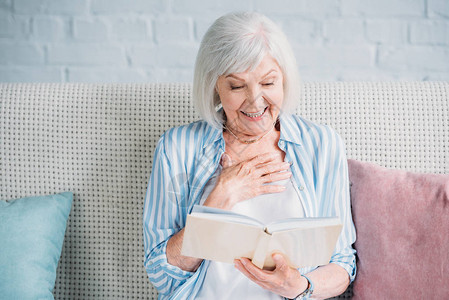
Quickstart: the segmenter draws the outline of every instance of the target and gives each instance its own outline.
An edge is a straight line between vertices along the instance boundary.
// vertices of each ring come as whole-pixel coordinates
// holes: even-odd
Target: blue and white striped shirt
[[[169,264],[166,257],[166,247],[168,239],[184,227],[187,215],[200,200],[205,186],[217,168],[225,148],[222,130],[218,130],[201,120],[193,123],[169,129],[161,136],[156,148],[153,160],[153,166],[147,190],[144,207],[143,222],[145,260],[144,264],[150,280],[159,292],[159,299],[193,299],[201,287],[209,262],[204,260],[196,272],[189,272]],[[313,123],[295,115],[280,114],[280,137],[278,147],[285,152],[287,161],[292,161],[291,172],[299,190],[306,217],[339,216],[343,224],[343,228],[330,262],[340,265],[347,271],[352,282],[356,274],[355,251],[352,246],[356,238],[355,230],[351,214],[348,171],[344,144],[340,136],[330,127]],[[315,268],[299,269],[303,275]]]

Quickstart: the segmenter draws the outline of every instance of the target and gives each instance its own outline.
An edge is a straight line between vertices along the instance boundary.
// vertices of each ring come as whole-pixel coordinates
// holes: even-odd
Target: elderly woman
[[[351,246],[355,239],[355,231],[350,210],[349,185],[344,145],[338,134],[327,126],[316,124],[292,114],[299,99],[299,78],[294,56],[286,37],[276,25],[264,16],[256,13],[232,13],[217,19],[204,36],[196,61],[193,89],[193,97],[202,120],[166,131],[161,137],[156,147],[151,176],[145,201],[144,219],[145,265],[150,280],[158,290],[160,299],[272,299],[314,297],[326,298],[341,294],[355,277],[355,252]],[[330,262],[326,265],[299,269],[290,267],[281,252],[272,255],[277,267],[270,271],[257,268],[248,258],[236,259],[234,265],[181,256],[181,251],[186,217],[195,204],[230,210],[251,216],[264,222],[293,217],[340,216],[343,228]]]

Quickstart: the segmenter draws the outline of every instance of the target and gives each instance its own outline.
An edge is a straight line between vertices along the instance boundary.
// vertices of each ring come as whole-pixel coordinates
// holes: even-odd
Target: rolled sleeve
[[[339,253],[332,256],[330,263],[333,263],[338,265],[346,270],[349,276],[350,280],[350,282],[354,281],[356,273],[356,268],[355,255],[351,247],[346,255],[342,253]]]
[[[150,280],[160,293],[165,294],[169,294],[178,287],[182,285],[182,284],[195,273],[191,272],[185,271],[176,266],[170,264],[167,260],[166,251],[167,241],[164,241],[159,245],[151,251],[145,261],[145,266],[148,276]]]

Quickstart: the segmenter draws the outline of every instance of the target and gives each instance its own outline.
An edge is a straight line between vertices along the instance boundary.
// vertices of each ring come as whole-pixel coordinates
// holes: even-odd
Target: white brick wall
[[[148,82],[191,81],[193,76],[193,66],[201,38],[214,19],[227,12],[239,10],[252,10],[264,13],[280,25],[286,33],[296,53],[300,73],[304,81],[363,80],[449,80],[449,0],[223,0],[0,0],[0,81],[11,82]]]
[[[86,17],[82,16],[72,18],[71,22],[72,30],[72,38],[78,42],[86,41],[90,41],[94,43],[107,42],[110,38],[109,30],[106,20],[102,20],[101,18],[89,16]]]

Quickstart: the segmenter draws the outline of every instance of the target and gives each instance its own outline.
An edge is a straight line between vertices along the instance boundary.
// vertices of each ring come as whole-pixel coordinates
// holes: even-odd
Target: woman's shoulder
[[[326,136],[324,135],[335,137],[340,137],[336,130],[329,125],[316,122],[310,120],[301,116],[294,114],[290,114],[283,117],[288,121],[286,123],[290,126],[292,131],[297,130],[299,134],[306,135],[310,135],[312,134],[316,136]]]
[[[184,149],[193,145],[196,147],[200,147],[209,140],[218,136],[220,132],[219,130],[213,127],[204,120],[199,120],[194,122],[174,127],[168,129],[162,134],[160,139],[164,144],[166,148],[174,148],[174,146],[180,149]]]
[[[166,129],[163,134],[164,137],[169,137],[174,138],[172,137],[178,136],[187,135],[193,132],[199,132],[203,131],[207,124],[205,124],[206,122],[202,120],[198,120],[191,123],[185,124],[184,124]]]
[[[290,121],[291,127],[294,127],[296,131],[292,130],[290,134],[296,136],[291,139],[301,145],[300,149],[304,150],[313,157],[326,157],[340,151],[341,149],[345,150],[345,143],[342,137],[330,125],[318,123],[297,115],[290,115]]]

